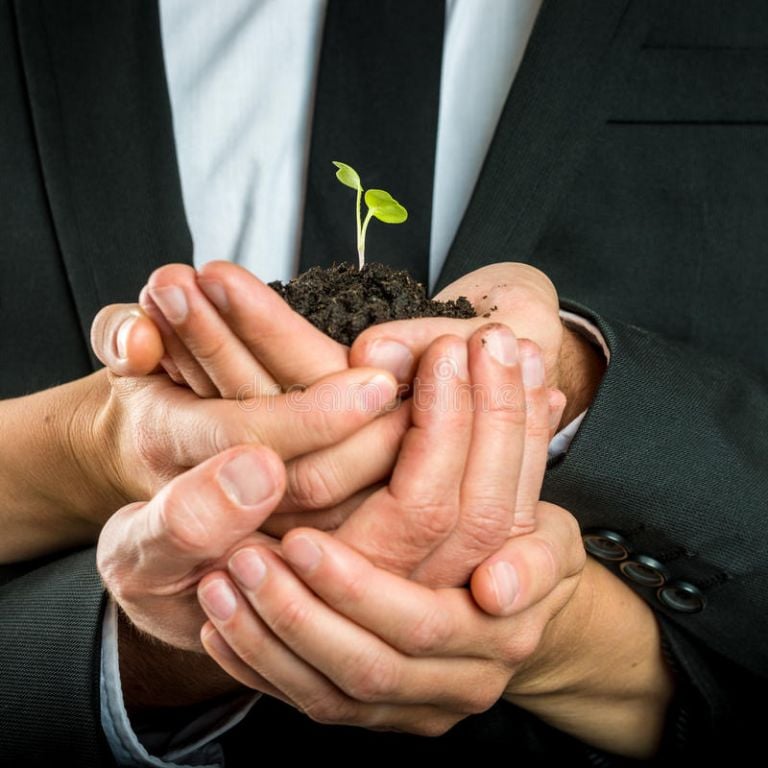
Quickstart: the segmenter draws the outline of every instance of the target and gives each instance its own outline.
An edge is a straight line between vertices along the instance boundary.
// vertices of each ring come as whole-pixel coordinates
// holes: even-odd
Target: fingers
[[[216,394],[232,399],[241,391],[249,389],[255,393],[263,392],[274,393],[281,391],[275,381],[231,329],[198,285],[195,271],[187,265],[171,264],[156,270],[150,277],[143,300],[148,312],[157,320],[158,312],[162,317],[161,326],[167,347],[176,366],[194,391],[201,396]]]
[[[156,325],[161,335],[166,353],[160,363],[168,375],[175,383],[187,386],[200,397],[215,397],[216,389],[213,383],[200,365],[189,352],[174,330],[172,324],[166,319],[162,310],[149,293],[146,285],[140,293],[139,302],[144,312]],[[157,295],[165,305],[172,317],[176,317],[176,312],[170,313],[170,306],[175,296],[163,296]]]
[[[368,629],[394,647],[411,656],[440,655],[472,655],[486,646],[484,641],[473,650],[472,645],[482,633],[490,630],[496,620],[478,612],[467,590],[435,590],[395,575],[383,568],[377,567],[357,551],[334,536],[307,528],[291,530],[283,539],[282,552],[286,560],[312,591],[330,606],[357,624]]]
[[[411,403],[408,401],[358,430],[341,442],[319,451],[301,456],[288,464],[287,471],[288,479],[286,493],[276,512],[282,514],[327,509],[340,504],[357,492],[383,480],[390,475],[404,435],[410,424]]]
[[[525,398],[525,409],[526,419],[523,454],[520,458],[520,467],[515,498],[514,516],[510,535],[517,535],[531,531],[535,524],[535,510],[539,499],[548,456],[548,448],[554,419],[558,424],[564,402],[564,397],[560,398],[545,387],[545,374],[543,360],[537,347],[529,341],[521,344],[521,367]],[[551,412],[550,394],[554,403],[555,412]]]
[[[307,696],[296,687],[316,689],[323,684],[316,674],[321,674],[350,698],[364,703],[431,704],[460,708],[466,705],[466,689],[473,679],[476,683],[481,663],[471,658],[412,658],[403,654],[367,630],[332,609],[310,591],[277,556],[265,550],[249,548],[237,552],[230,558],[229,567],[238,587],[256,615],[238,609],[237,599],[224,604],[231,611],[218,613],[210,598],[210,582],[219,578],[210,576],[200,584],[200,599],[211,620],[239,657],[245,655],[259,673],[295,701]]]
[[[285,461],[306,453],[319,450],[340,442],[397,403],[397,385],[389,374],[368,369],[346,370],[324,379],[305,390],[291,392],[277,396],[260,396],[246,400],[186,400],[174,412],[174,429],[173,460],[180,466],[193,466],[233,445],[255,443],[270,446]]]
[[[515,497],[520,477],[519,472],[525,448],[525,435],[527,427],[526,398],[521,370],[520,359],[526,360],[522,353],[536,352],[534,345],[518,341],[509,329],[500,325],[487,325],[473,335],[468,344],[473,388],[473,420],[471,442],[460,484],[460,516],[456,527],[444,544],[422,564],[413,577],[433,585],[457,586],[465,583],[475,566],[496,549],[515,531]]]
[[[243,657],[239,656],[230,646],[224,636],[209,623],[204,626],[202,634],[204,649],[232,677],[247,686],[267,693],[298,709],[316,722],[339,725],[353,725],[379,730],[397,730],[427,736],[437,736],[444,733],[464,716],[426,705],[418,706],[395,706],[383,704],[368,704],[353,700],[324,677],[302,663],[273,637],[258,618],[254,617],[255,621],[233,623],[222,630],[233,644],[241,649]],[[260,637],[259,632],[267,636],[270,653],[257,656],[246,643]],[[291,691],[292,698],[254,670],[257,666],[280,680],[287,691]],[[247,611],[239,601],[238,610]],[[257,640],[258,648],[264,646]],[[247,639],[242,647],[243,637]]]
[[[198,275],[198,284],[232,330],[250,352],[284,389],[297,385],[308,385],[330,374],[347,367],[347,348],[333,340],[291,309],[278,294],[242,267],[221,261],[212,261],[201,268]]]
[[[378,564],[402,575],[409,575],[418,564],[451,533],[459,517],[459,485],[464,469],[472,426],[471,398],[466,344],[456,337],[446,336],[435,341],[423,355],[415,382],[412,403],[412,425],[405,437],[388,487],[372,497],[345,522],[337,532],[340,539],[354,546]]]
[[[537,342],[542,350],[549,384],[556,385],[559,373],[557,369],[559,351],[562,339],[562,325],[559,319],[557,294],[550,280],[539,270],[524,264],[501,263],[487,266],[466,275],[443,290],[436,298],[443,299],[454,299],[462,295],[468,298],[477,312],[477,317],[468,319],[434,318],[422,318],[383,323],[367,329],[355,341],[350,350],[350,364],[380,367],[390,371],[400,381],[407,382],[402,373],[409,368],[404,361],[417,360],[434,339],[445,334],[456,335],[466,340],[480,327],[490,320],[508,325],[518,338],[529,338]]]
[[[527,535],[511,539],[497,552],[476,569],[471,580],[471,591],[479,606],[490,614],[504,616],[521,613],[541,601],[566,582],[578,576],[583,568],[586,559],[578,524],[573,516],[560,507],[541,501],[536,510],[536,530]]]
[[[562,391],[552,388],[548,390],[548,396],[550,428],[550,439],[555,436],[567,404],[567,400],[566,396]]]
[[[413,425],[406,435],[388,489],[371,496],[337,531],[338,538],[352,545],[378,565],[433,586],[456,586],[466,583],[474,568],[511,537],[531,530],[546,463],[550,423],[549,393],[544,384],[544,366],[537,346],[528,340],[518,341],[509,329],[499,324],[486,324],[473,334],[467,346],[458,337],[441,337],[424,352],[414,384],[412,403]]]
[[[109,574],[117,564],[114,559],[118,554],[123,561],[134,559],[146,576],[162,583],[182,577],[196,564],[219,557],[236,542],[256,530],[276,506],[284,490],[285,480],[284,466],[274,452],[262,446],[241,446],[229,450],[208,460],[171,481],[150,502],[125,508],[113,515],[103,530],[99,546],[99,567],[102,575]]]
[[[164,351],[162,339],[155,325],[141,310],[139,306],[134,304],[115,304],[104,307],[94,318],[91,329],[91,344],[95,355],[115,374],[121,376],[142,376],[152,372],[158,367]]]
[[[334,531],[368,498],[379,490],[384,484],[378,484],[358,492],[336,505],[328,509],[281,513],[279,509],[265,521],[260,530],[272,537],[280,539],[289,531],[297,527],[309,526],[322,531]]]
[[[196,649],[199,643],[200,611],[194,599],[194,586],[206,569],[231,548],[254,531],[272,511],[283,492],[285,479],[283,465],[274,453],[263,447],[238,447],[217,456],[171,481],[151,501],[127,506],[112,516],[103,529],[97,549],[97,566],[105,585],[125,612],[139,629],[180,648]]]
[[[288,705],[292,705],[291,700],[250,667],[231,649],[222,636],[210,622],[206,622],[201,631],[201,642],[204,649],[219,665],[231,677],[247,687],[251,688],[279,699]],[[208,592],[214,601],[222,596],[213,594],[218,588],[209,586]]]
[[[349,351],[349,366],[368,365],[390,371],[400,383],[409,383],[415,371],[415,361],[419,361],[427,349],[437,338],[450,335],[466,340],[476,329],[478,325],[473,319],[431,318],[420,318],[413,320],[399,320],[373,326],[362,332],[355,341]]]

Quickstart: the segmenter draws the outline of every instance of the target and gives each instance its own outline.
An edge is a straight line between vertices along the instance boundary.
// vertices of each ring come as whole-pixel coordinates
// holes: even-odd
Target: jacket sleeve
[[[736,727],[744,691],[761,689],[768,674],[768,530],[766,519],[768,491],[768,383],[745,366],[669,340],[628,324],[601,317],[575,302],[563,301],[564,307],[593,321],[603,335],[611,351],[611,361],[588,412],[566,455],[551,462],[542,497],[569,509],[579,520],[586,543],[608,539],[602,563],[634,588],[655,610],[661,622],[669,655],[713,729]]]
[[[104,738],[100,720],[99,687],[100,632],[104,602],[104,592],[96,570],[94,549],[89,549],[63,558],[21,574],[3,569],[0,573],[0,732],[0,763],[4,765],[47,766],[67,764],[86,766],[110,766],[114,764]]]

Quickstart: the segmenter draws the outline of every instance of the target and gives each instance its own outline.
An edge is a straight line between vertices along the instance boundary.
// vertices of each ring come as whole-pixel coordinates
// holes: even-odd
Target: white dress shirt
[[[302,195],[308,148],[313,92],[326,0],[171,0],[160,0],[162,36],[185,209],[193,237],[195,266],[217,258],[240,263],[266,281],[294,277],[298,260]],[[446,0],[446,22],[437,141],[430,256],[430,285],[434,285],[469,200],[526,45],[542,0]],[[150,733],[135,734],[123,704],[119,673],[115,608],[110,604],[104,622],[101,668],[102,722],[112,750],[120,765],[165,767],[182,765],[219,766],[223,758],[214,738],[241,720],[255,700],[252,695],[207,714],[178,733],[158,739]],[[552,440],[550,456],[565,452],[581,421],[583,414]],[[563,314],[565,319],[608,350],[596,329],[581,318]]]

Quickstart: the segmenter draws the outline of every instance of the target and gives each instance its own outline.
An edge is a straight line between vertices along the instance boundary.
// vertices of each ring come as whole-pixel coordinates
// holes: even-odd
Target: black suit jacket
[[[544,497],[571,509],[585,530],[606,529],[622,537],[631,557],[644,554],[664,563],[668,579],[693,585],[703,597],[704,610],[686,614],[662,604],[655,589],[635,586],[659,615],[669,656],[680,671],[683,695],[675,727],[695,722],[703,729],[688,737],[685,749],[732,740],[738,723],[748,724],[749,708],[740,706],[744,691],[759,690],[768,672],[765,499],[768,495],[768,349],[763,302],[768,283],[768,9],[762,1],[545,0],[477,186],[440,278],[441,285],[483,264],[501,260],[528,261],[551,275],[567,305],[593,318],[608,340],[613,361],[569,453],[548,471]],[[152,268],[171,261],[191,261],[192,246],[181,199],[155,3],[108,0],[1,0],[0,22],[0,397],[18,396],[87,374],[96,366],[86,341],[91,318],[104,303],[134,300]],[[102,594],[91,551],[4,571],[0,597],[0,762],[11,764],[109,764],[99,726],[98,655]],[[431,741],[317,726],[265,703],[256,726],[291,735],[302,729],[319,744],[434,749],[457,740],[509,744],[519,754],[569,754],[573,764],[587,752],[503,703],[482,717],[470,718],[443,740]],[[243,726],[229,740],[250,746],[250,732]],[[621,578],[619,562],[604,561]]]

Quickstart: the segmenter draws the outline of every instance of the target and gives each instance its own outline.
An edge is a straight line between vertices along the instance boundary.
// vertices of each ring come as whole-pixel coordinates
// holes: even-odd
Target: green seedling
[[[359,260],[359,268],[362,269],[365,263],[365,241],[367,229],[372,218],[376,218],[384,223],[397,224],[404,222],[407,218],[407,210],[400,204],[386,191],[377,189],[370,189],[364,192],[358,173],[348,165],[337,161],[332,162],[337,168],[336,177],[344,185],[356,190],[357,194],[356,216],[357,234],[357,245]],[[361,202],[363,198],[363,194],[368,211],[365,220],[361,220]]]

